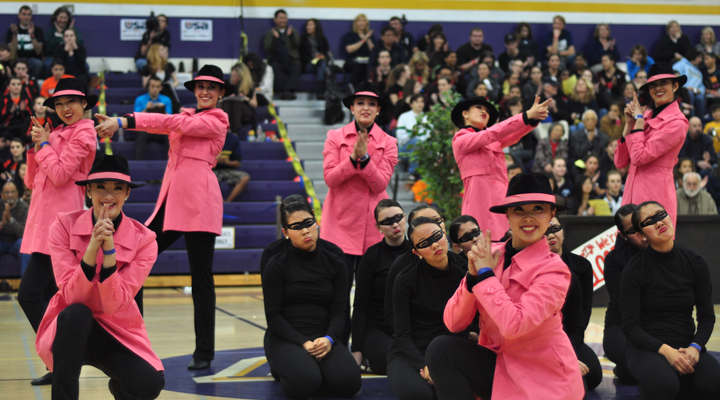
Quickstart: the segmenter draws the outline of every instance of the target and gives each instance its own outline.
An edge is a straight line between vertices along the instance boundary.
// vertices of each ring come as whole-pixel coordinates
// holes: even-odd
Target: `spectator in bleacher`
[[[155,44],[159,44],[169,49],[171,46],[171,37],[170,33],[167,29],[169,21],[168,17],[160,13],[155,19],[153,24],[147,24],[147,29],[140,42],[140,45],[134,57],[137,70],[139,73],[148,62],[147,58],[150,47]]]
[[[570,196],[573,184],[567,173],[567,160],[561,157],[557,156],[551,160],[552,172],[551,171],[552,178],[556,185],[554,191],[556,194],[567,200]]]
[[[537,66],[532,66],[530,74],[530,78],[525,84],[522,89],[522,96],[524,101],[528,101],[541,93],[542,93],[542,80],[543,76],[541,68]]]
[[[26,5],[22,5],[18,14],[18,24],[11,23],[6,35],[6,42],[12,49],[16,49],[15,53],[18,58],[26,59],[26,61],[30,76],[34,77],[38,77],[42,76],[43,64],[42,60],[43,48],[45,39],[41,28],[34,25],[32,21],[32,9]]]
[[[546,67],[543,71],[543,76],[548,76],[556,78],[557,81],[560,81],[561,76],[561,72],[563,69],[561,65],[561,58],[556,54],[549,54],[546,63]]]
[[[593,186],[592,178],[583,174],[581,174],[575,178],[571,194],[568,199],[569,215],[586,216],[593,216],[595,213],[595,208],[589,204],[589,200],[597,199]]]
[[[607,114],[603,116],[600,122],[600,131],[606,134],[612,140],[618,140],[622,135],[625,123],[625,117],[623,112],[621,111],[623,107],[618,103],[612,103],[609,108]]]
[[[398,101],[405,97],[404,88],[406,84],[411,78],[411,73],[409,67],[405,64],[399,64],[393,68],[387,82],[387,93],[392,107],[395,108],[398,106]],[[408,93],[407,96],[411,96],[413,94]]]
[[[28,59],[18,59],[13,68],[14,76],[20,78],[22,86],[22,91],[26,94],[28,98],[33,99],[40,94],[40,88],[35,77],[29,75],[28,64]],[[9,88],[5,88],[5,94],[9,93]]]
[[[560,68],[564,70],[569,62],[575,54],[576,50],[574,44],[572,33],[566,29],[566,22],[564,17],[560,15],[556,15],[553,19],[553,29],[545,34],[544,38],[546,59],[551,54],[557,54],[560,58]]]
[[[221,152],[229,126],[228,115],[217,106],[218,101],[232,88],[223,81],[224,75],[219,66],[205,65],[198,72],[194,80],[185,82],[184,86],[195,94],[197,101],[197,109],[184,108],[182,113],[172,115],[148,113],[139,113],[118,119],[98,114],[94,115],[102,122],[95,128],[100,137],[111,137],[120,128],[143,130],[154,134],[169,135],[170,157],[155,210],[147,222],[147,226],[157,234],[158,252],[163,252],[181,237],[185,236],[192,279],[195,328],[195,350],[188,369],[193,370],[208,369],[214,357],[215,313],[215,294],[212,271],[214,255],[215,238],[221,234],[223,214],[223,201],[221,192],[212,168]],[[135,298],[142,311],[142,291]]]
[[[154,75],[160,78],[163,82],[161,93],[170,98],[173,104],[173,113],[179,113],[181,105],[175,90],[179,83],[175,66],[168,61],[169,55],[169,48],[161,44],[156,43],[151,45],[147,53],[147,64],[141,69],[142,81],[143,87],[147,87],[150,77]]]
[[[483,97],[488,98],[488,93],[489,93],[487,85],[485,82],[476,82],[474,85],[473,96],[469,97],[471,98],[478,97]]]
[[[86,85],[89,83],[89,72],[86,65],[87,57],[87,52],[85,48],[82,44],[77,42],[75,30],[69,28],[64,31],[64,45],[55,47],[54,54],[54,59],[63,60],[65,64],[65,69],[68,74],[75,77],[80,80]]]
[[[10,148],[11,158],[2,161],[2,165],[0,165],[0,171],[3,171],[0,175],[1,181],[11,181],[17,172],[17,167],[22,163],[26,162],[25,155],[25,147],[21,138],[16,137],[11,139]]]
[[[706,124],[703,130],[704,134],[708,135],[712,137],[716,154],[720,153],[720,103],[714,103],[710,108],[710,115],[712,116],[713,120],[712,120]]]
[[[614,139],[610,138],[604,152],[600,156],[599,164],[599,168],[601,175],[606,176],[612,170],[616,170],[614,163],[614,158],[618,143],[618,139]]]
[[[77,46],[83,46],[84,42],[82,36],[74,26],[75,21],[71,13],[67,7],[61,6],[55,10],[51,17],[50,23],[50,27],[45,33],[44,53],[47,56],[44,63],[44,73],[41,78],[45,78],[51,76],[52,63],[55,57],[55,49],[59,47],[66,47],[66,40],[64,36],[66,30],[71,29],[75,34]]]
[[[386,50],[390,53],[391,59],[391,65],[394,67],[401,63],[405,63],[407,60],[404,54],[404,50],[400,44],[396,40],[397,36],[396,31],[391,26],[387,25],[381,29],[381,37],[375,45],[372,52],[369,57],[368,68],[368,72],[375,69],[378,64],[378,58],[380,50]]]
[[[713,164],[716,164],[718,160],[714,147],[712,138],[708,135],[703,134],[702,129],[702,121],[697,117],[690,117],[688,131],[681,149],[678,156],[691,158],[696,168],[694,169],[703,175],[707,175],[713,167]]]
[[[593,190],[596,196],[600,197],[605,194],[606,190],[606,183],[605,178],[602,173],[599,169],[600,155],[595,153],[591,153],[583,159],[584,170],[581,169],[582,174],[591,178],[593,185]]]
[[[683,58],[687,51],[693,48],[689,37],[683,33],[679,24],[676,20],[670,20],[666,26],[666,34],[660,38],[656,45],[656,51],[655,62],[675,62]]]
[[[612,103],[621,99],[623,87],[625,83],[625,73],[617,68],[614,59],[609,55],[606,54],[602,56],[602,64],[603,70],[599,71],[597,74],[599,86],[598,87],[598,99],[599,106],[603,108],[608,108]]]
[[[623,84],[622,93],[622,101],[626,104],[631,103],[629,102],[633,101],[634,96],[637,92],[637,88],[634,83],[631,81]]]
[[[29,205],[31,201],[32,190],[27,188],[27,186],[24,181],[25,176],[27,172],[27,163],[25,162],[18,163],[17,172],[13,178],[13,183],[15,184],[18,191],[18,194],[25,203]]]
[[[73,78],[74,76],[64,73],[66,72],[64,60],[60,59],[53,59],[51,66],[51,71],[52,75],[46,79],[41,86],[40,95],[46,98],[50,97],[54,92],[56,86],[60,79],[69,78]]]
[[[602,68],[601,64],[603,55],[608,53],[615,62],[620,61],[620,54],[616,45],[616,38],[611,38],[611,31],[609,25],[604,23],[599,23],[596,27],[593,35],[593,39],[590,43],[587,53],[588,58],[588,62],[592,69],[598,71]]]
[[[585,111],[581,117],[582,121],[585,126],[583,130],[578,130],[572,133],[570,139],[569,160],[572,162],[579,159],[584,159],[591,154],[601,155],[607,145],[609,138],[606,134],[597,129],[598,121],[597,113],[590,109]]]
[[[464,72],[468,73],[482,61],[482,57],[485,52],[494,52],[491,46],[484,43],[484,33],[482,29],[477,27],[471,29],[470,33],[469,42],[462,45],[456,50],[459,66]]]
[[[496,61],[494,53],[487,51],[489,52],[484,52],[481,58],[481,62],[487,64],[490,69],[490,77],[498,82],[502,82],[504,79],[506,74],[502,70],[496,66]],[[475,71],[471,71],[471,73],[477,73],[476,69]]]
[[[390,53],[384,49],[379,52],[378,59],[378,66],[374,70],[370,71],[370,81],[377,86],[381,93],[386,93],[388,88],[387,84],[390,76],[393,70],[391,63],[391,58]]]
[[[525,22],[521,22],[516,25],[515,34],[519,42],[518,45],[518,49],[528,55],[528,65],[535,65],[535,61],[538,56],[538,46],[535,40],[533,39],[531,26]]]
[[[248,53],[243,59],[243,63],[248,67],[251,73],[255,91],[257,98],[258,106],[267,106],[273,98],[273,93],[274,75],[272,67],[266,64],[260,56],[255,53]]]
[[[399,152],[402,155],[408,151],[408,145],[413,144],[421,138],[411,138],[411,133],[414,127],[417,123],[417,119],[421,116],[423,122],[427,122],[427,117],[424,116],[425,102],[423,94],[413,94],[410,99],[410,104],[411,110],[401,114],[397,121],[396,136],[398,144]]]
[[[501,84],[490,77],[490,67],[486,63],[482,62],[478,64],[476,70],[477,72],[475,76],[471,75],[469,77],[468,89],[472,88],[476,88],[477,83],[481,82],[486,85],[488,91],[487,98],[493,101],[496,101],[502,88]],[[471,98],[475,96],[470,91],[465,98]]]
[[[566,122],[570,122],[570,112],[568,111],[566,103],[562,97],[559,89],[560,83],[551,76],[542,77],[542,93],[540,94],[541,102],[552,99],[548,106],[549,114],[549,119],[542,122],[544,123],[565,121]],[[530,101],[526,101],[525,108],[529,108]],[[540,136],[540,138],[545,137],[546,134]]]
[[[12,51],[9,45],[4,43],[0,43],[0,89],[4,87],[7,82],[5,81],[13,75],[13,66],[17,59],[16,55]]]
[[[432,50],[432,44],[433,40],[432,39],[436,34],[440,33],[444,33],[442,24],[438,23],[434,23],[429,29],[427,33],[419,38],[416,42],[416,46],[419,51],[428,52]]]
[[[703,74],[703,83],[706,89],[706,98],[707,106],[711,107],[715,103],[720,102],[720,69],[717,68],[718,56],[714,53],[704,53],[703,58],[704,64],[704,68],[700,68]]]
[[[10,78],[8,88],[8,92],[2,99],[2,107],[0,110],[0,136],[9,139],[23,136],[22,128],[26,119],[32,115],[32,101],[22,89],[21,79],[17,77]]]
[[[306,73],[312,73],[316,74],[316,91],[318,100],[325,100],[325,76],[328,63],[331,58],[328,42],[324,34],[320,21],[312,17],[306,22],[303,33],[301,37],[300,52],[301,63]]]
[[[149,79],[147,85],[148,93],[142,95],[136,98],[134,105],[134,112],[158,113],[163,114],[172,114],[172,103],[170,98],[160,93],[162,89],[162,81],[156,75],[152,75]],[[152,135],[144,131],[137,131],[137,135],[135,141],[135,160],[146,160],[146,147],[149,142],[154,142],[160,144],[163,148],[165,154],[168,147],[168,137],[165,135]]]
[[[235,97],[239,100],[247,104],[248,107],[253,111],[251,117],[254,118],[254,111],[258,106],[258,96],[250,69],[243,63],[237,63],[231,68],[230,81],[230,85],[232,85],[232,92],[225,96],[226,99]],[[253,129],[255,129],[256,122],[253,125]]]
[[[678,189],[683,187],[683,176],[688,172],[696,172],[695,162],[689,157],[679,157],[679,160],[673,168],[673,176],[675,184],[675,188]]]
[[[368,63],[372,52],[375,46],[374,30],[370,28],[366,14],[358,14],[353,22],[353,27],[351,32],[346,33],[342,40],[342,44],[347,54],[345,65],[345,71],[350,73],[351,77],[351,83],[355,86],[366,79],[368,75]]]
[[[425,88],[426,88],[429,82],[430,74],[430,69],[428,66],[429,60],[427,55],[423,52],[416,52],[412,57],[409,62],[409,67],[412,74],[411,78],[417,81]]]
[[[0,189],[0,212],[2,212],[2,216],[0,220],[0,255],[9,254],[18,258],[21,264],[21,277],[26,269],[30,258],[29,254],[20,253],[20,250],[28,212],[29,205],[21,200],[16,185],[11,182],[4,182]]]
[[[630,58],[626,61],[627,69],[627,73],[631,79],[635,79],[637,73],[641,70],[644,70],[646,74],[652,65],[656,62],[652,57],[648,56],[647,51],[642,44],[637,44],[631,49]]]
[[[599,108],[594,95],[592,84],[588,82],[584,79],[580,78],[577,82],[574,89],[567,102],[567,108],[570,113],[570,120],[573,124],[577,124],[579,122],[582,115],[586,110],[590,109],[596,112],[599,112]]]
[[[233,202],[242,192],[250,181],[250,175],[246,172],[238,169],[241,165],[242,157],[240,140],[237,135],[232,132],[228,131],[226,137],[222,152],[217,157],[217,163],[213,170],[220,183],[225,182],[232,187],[232,191],[225,200],[225,202]]]
[[[606,187],[607,189],[603,198],[608,204],[611,214],[614,215],[620,208],[622,204],[622,175],[616,170],[610,170],[606,176]]]
[[[510,65],[513,61],[518,60],[522,61],[524,66],[530,65],[528,62],[528,55],[518,48],[519,42],[517,37],[514,33],[505,34],[504,41],[506,50],[498,56],[498,62],[501,69],[507,74],[510,70]]]
[[[699,173],[690,171],[683,175],[683,186],[677,190],[678,215],[718,215],[717,206],[711,195],[706,191],[701,189],[701,177]]]
[[[683,75],[687,76],[687,82],[685,86],[690,97],[690,103],[694,108],[690,110],[692,115],[704,118],[706,106],[705,101],[705,86],[703,82],[703,75],[699,68],[703,61],[703,54],[695,48],[690,48],[679,61],[672,65],[673,70]]]
[[[549,135],[545,138],[539,140],[535,152],[532,172],[540,172],[551,173],[553,169],[552,161],[557,157],[564,159],[568,159],[568,154],[569,144],[567,139],[563,139],[564,133],[564,127],[558,123],[554,123],[549,130]]]
[[[713,28],[709,26],[702,28],[700,42],[694,47],[703,53],[711,53],[716,55],[716,56],[720,55],[720,43],[717,42],[716,36]]]
[[[572,74],[575,75],[578,79],[582,78],[583,73],[587,70],[589,71],[588,66],[588,62],[585,53],[579,52],[575,56],[573,63],[569,68]]]
[[[574,92],[578,79],[576,75],[572,74],[569,69],[565,69],[560,72],[561,89],[563,94],[567,97],[571,97]]]
[[[444,59],[446,55],[449,50],[446,36],[441,32],[433,34],[430,44],[431,44],[431,48],[424,52],[429,60],[428,65],[432,71],[444,64]]]
[[[301,64],[300,51],[301,42],[300,35],[293,27],[288,25],[287,13],[282,9],[275,11],[274,18],[275,27],[266,33],[263,40],[263,45],[267,55],[268,62],[272,67],[274,71],[274,92],[278,94],[278,98],[282,100],[295,100],[297,97],[295,93],[298,84],[300,73],[302,68]]]
[[[396,16],[393,16],[389,21],[388,25],[392,27],[396,33],[397,42],[402,46],[404,53],[404,60],[410,60],[413,54],[418,50],[416,44],[414,37],[411,33],[404,30],[404,25],[403,20]]]
[[[633,83],[635,84],[637,88],[639,88],[646,84],[647,82],[648,73],[644,70],[640,70],[635,74],[635,78],[633,79]]]
[[[47,98],[41,95],[35,98],[33,102],[33,115],[40,125],[45,126],[47,123],[52,131],[55,126],[59,125],[59,119],[56,114],[50,114],[47,107],[45,107],[44,103]],[[28,145],[32,143],[32,128],[34,125],[32,118],[27,118],[24,123],[22,130],[22,137],[23,144]]]

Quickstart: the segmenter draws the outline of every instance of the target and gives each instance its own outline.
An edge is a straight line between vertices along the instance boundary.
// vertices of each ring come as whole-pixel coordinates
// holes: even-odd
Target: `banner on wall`
[[[120,37],[121,41],[140,41],[142,38],[146,30],[146,19],[120,19]]]
[[[572,253],[579,255],[589,260],[592,266],[593,272],[593,290],[596,290],[605,285],[604,272],[604,260],[608,253],[614,248],[618,231],[616,226],[612,227],[601,233],[595,237],[573,250]]]
[[[209,19],[181,19],[181,41],[213,41],[213,21]]]

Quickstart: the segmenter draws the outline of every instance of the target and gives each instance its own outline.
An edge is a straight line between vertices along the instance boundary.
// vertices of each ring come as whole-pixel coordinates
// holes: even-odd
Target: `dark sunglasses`
[[[644,220],[639,224],[641,228],[656,224],[656,223],[661,221],[667,217],[668,213],[664,210],[660,210],[654,215]]]
[[[440,217],[436,218],[438,219],[434,219],[437,224],[439,225],[443,223],[444,222],[444,218]]]
[[[437,230],[439,231],[436,231],[429,237],[416,244],[415,247],[417,249],[422,249],[430,247],[433,244],[440,241],[444,236],[443,232],[441,230]]]
[[[395,224],[395,223],[399,223],[406,216],[402,213],[399,213],[391,217],[389,217],[378,222],[378,225],[385,226],[391,226]]]
[[[472,240],[480,235],[480,231],[479,228],[477,228],[467,232],[459,238],[458,237],[457,243],[460,244],[467,242]]]
[[[301,230],[303,229],[312,227],[315,223],[315,218],[311,217],[299,222],[287,225],[287,229],[292,230]]]
[[[635,234],[636,232],[635,228],[634,227],[630,227],[630,228],[622,233],[626,236],[630,236]]]
[[[545,235],[553,234],[557,233],[563,229],[562,225],[558,224],[556,225],[550,225],[547,230],[546,229]]]

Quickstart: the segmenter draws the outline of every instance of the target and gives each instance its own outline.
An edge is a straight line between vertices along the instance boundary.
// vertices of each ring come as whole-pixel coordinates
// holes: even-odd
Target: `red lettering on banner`
[[[583,248],[581,255],[582,257],[587,258],[591,255],[593,254],[594,246],[591,244],[589,244]]]
[[[609,240],[606,236],[605,238],[600,238],[596,243],[599,249],[602,250],[605,246],[609,246]]]

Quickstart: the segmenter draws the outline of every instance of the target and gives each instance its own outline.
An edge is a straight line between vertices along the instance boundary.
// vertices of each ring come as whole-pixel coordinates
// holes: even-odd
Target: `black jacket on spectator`
[[[602,60],[602,56],[605,54],[609,54],[614,61],[618,62],[621,58],[617,45],[613,46],[613,50],[605,50],[603,46],[597,39],[592,39],[588,47],[587,56],[588,65],[591,66],[601,64]]]
[[[168,48],[172,47],[171,46],[171,36],[169,31],[166,28],[160,35],[156,35],[154,38],[150,39],[150,34],[149,30],[144,33],[137,51],[134,57],[135,60],[146,57],[141,53],[141,47],[146,44],[150,42],[153,44],[158,43]]]
[[[681,55],[684,56],[687,51],[693,48],[692,44],[688,36],[684,34],[676,41],[671,40],[669,36],[665,33],[658,41],[656,45],[656,50],[654,59],[656,63],[659,62],[672,62],[675,58],[675,52]]]
[[[456,51],[457,59],[457,65],[463,65],[477,58],[481,58],[484,52],[488,52],[492,53],[493,49],[490,45],[483,43],[478,51],[473,48],[470,43],[462,44]]]
[[[589,140],[587,133],[587,129],[579,130],[572,133],[570,139],[570,147],[569,151],[570,159],[568,165],[569,167],[576,159],[583,159],[591,152],[599,156],[605,152],[609,138],[607,135],[596,128],[596,133],[592,141]]]
[[[715,151],[712,137],[709,135],[701,134],[698,140],[694,141],[689,133],[688,133],[678,156],[679,158],[686,157],[691,158],[697,169],[697,162],[704,160],[703,156],[704,152],[708,152],[710,155],[710,164],[717,164],[717,156]]]
[[[507,74],[510,70],[509,66],[512,61],[519,60],[525,62],[529,56],[524,52],[520,50],[516,56],[510,56],[506,51],[502,53],[498,58],[498,62],[501,69]]]
[[[300,52],[300,56],[302,66],[309,64],[314,58],[312,54],[312,47],[309,35],[304,35],[301,37]],[[329,44],[325,36],[319,37],[314,37],[317,42],[317,53],[325,55],[327,61],[329,57]]]
[[[29,206],[29,205],[20,199],[18,199],[15,204],[10,210],[11,219],[10,222],[3,226],[0,230],[0,240],[1,240],[7,243],[12,243],[23,237]],[[6,206],[4,201],[0,200],[0,210],[4,211]]]
[[[404,51],[403,47],[398,43],[393,43],[392,48],[389,50],[391,58],[391,65],[393,68],[398,64],[407,62]],[[379,52],[382,50],[387,50],[384,45],[381,39],[376,42],[372,52],[369,58],[368,67],[369,71],[374,70],[378,66],[378,62]]]
[[[87,51],[84,46],[78,44],[78,49],[74,51],[73,56],[69,56],[69,52],[65,51],[64,46],[57,46],[54,51],[53,58],[63,60],[65,64],[65,73],[76,77],[82,80],[81,76],[86,75],[88,71],[86,69]]]

